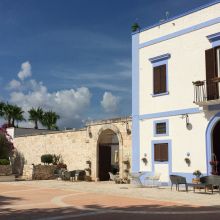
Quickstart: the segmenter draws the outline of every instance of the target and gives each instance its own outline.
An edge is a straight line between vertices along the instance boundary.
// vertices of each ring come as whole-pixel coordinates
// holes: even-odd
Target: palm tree
[[[12,126],[12,110],[13,112],[12,108],[13,110],[13,105],[11,105],[7,103],[6,103],[3,108],[3,113],[4,117],[7,121],[7,125],[10,126]]]
[[[18,105],[13,105],[12,108],[11,116],[12,120],[12,126],[15,127],[15,122],[16,120],[18,125],[18,122],[26,120],[25,119],[23,115],[24,112],[21,107],[17,106]]]
[[[43,115],[44,113],[42,109],[38,107],[39,108],[35,109],[33,108],[28,111],[29,115],[29,121],[33,121],[35,123],[35,127],[33,128],[38,129],[38,122],[42,122]]]
[[[3,117],[4,115],[4,109],[5,103],[4,102],[0,102],[0,117]]]
[[[57,130],[58,129],[57,124],[56,126],[57,121],[60,117],[59,115],[52,111],[47,111],[49,112],[45,112],[43,115],[42,121],[42,125],[48,128],[48,130],[55,130],[53,129]]]
[[[21,121],[25,120],[23,114],[24,112],[21,107],[20,107],[16,105],[12,105],[7,103],[8,104],[5,104],[3,108],[3,112],[4,116],[7,121],[8,126],[12,126],[15,127],[15,121]]]

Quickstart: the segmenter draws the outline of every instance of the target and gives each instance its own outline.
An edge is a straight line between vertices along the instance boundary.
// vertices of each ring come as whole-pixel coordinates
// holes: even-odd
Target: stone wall
[[[120,164],[121,176],[123,175],[122,170],[125,169],[122,161],[127,159],[131,160],[131,134],[127,131],[127,127],[131,128],[131,121],[128,117],[124,119],[108,120],[89,123],[86,128],[79,130],[75,131],[71,130],[66,131],[54,132],[37,135],[31,135],[19,137],[15,137],[14,144],[18,151],[23,154],[26,164],[34,164],[36,165],[41,163],[41,156],[44,154],[54,154],[58,155],[61,154],[63,160],[67,165],[67,170],[74,170],[79,169],[83,170],[87,168],[86,161],[91,160],[91,176],[93,180],[96,180],[98,176],[97,167],[98,159],[97,155],[98,153],[97,149],[100,135],[107,129],[112,130],[118,136],[119,142],[119,156]],[[126,126],[127,120],[128,122],[128,126]]]
[[[56,166],[50,165],[40,165],[42,164],[34,166],[33,173],[33,179],[36,180],[46,180],[55,179],[54,172],[54,171],[56,168]]]
[[[21,178],[22,179],[28,180],[32,180],[33,178],[34,170],[34,166],[32,165],[24,165],[23,170],[23,174]]]
[[[7,175],[11,175],[12,173],[12,169],[11,165],[0,165],[0,176]]]

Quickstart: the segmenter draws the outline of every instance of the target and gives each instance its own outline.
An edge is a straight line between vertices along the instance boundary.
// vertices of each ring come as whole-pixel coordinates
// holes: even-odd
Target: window
[[[160,123],[156,123],[156,134],[166,134],[166,122],[162,122]]]
[[[167,162],[168,160],[168,143],[157,143],[159,144],[154,144],[154,161],[159,162]]]
[[[153,121],[153,133],[155,137],[160,136],[169,136],[169,120],[165,119],[161,120],[159,120]]]
[[[154,87],[153,89],[153,93],[156,94],[166,93],[167,91],[167,87],[166,83],[167,79],[166,74],[166,64],[158,66],[157,66],[153,68],[153,78],[154,82],[153,83]]]

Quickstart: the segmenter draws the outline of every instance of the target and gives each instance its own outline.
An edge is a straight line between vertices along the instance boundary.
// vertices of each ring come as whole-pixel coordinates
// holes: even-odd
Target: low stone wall
[[[36,180],[46,180],[53,179],[55,178],[54,173],[55,168],[56,170],[56,166],[50,165],[42,165],[38,164],[40,165],[35,165],[33,169],[33,179]]]
[[[32,180],[33,178],[34,170],[34,166],[32,165],[24,165],[23,170],[23,174],[21,178],[27,180]]]
[[[12,169],[11,165],[0,165],[0,176],[2,176],[7,175],[7,176],[12,174]]]

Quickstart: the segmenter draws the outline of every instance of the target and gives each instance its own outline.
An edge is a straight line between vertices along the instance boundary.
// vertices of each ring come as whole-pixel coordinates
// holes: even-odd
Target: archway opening
[[[101,181],[105,181],[109,180],[109,172],[115,174],[119,172],[119,141],[117,136],[112,130],[108,129],[102,132],[99,137],[98,146],[98,170],[99,180]]]
[[[212,159],[210,163],[211,163],[212,169],[212,174],[216,175],[220,175],[220,162],[219,164],[220,158],[220,121],[218,121],[215,126],[213,130],[212,139]]]

